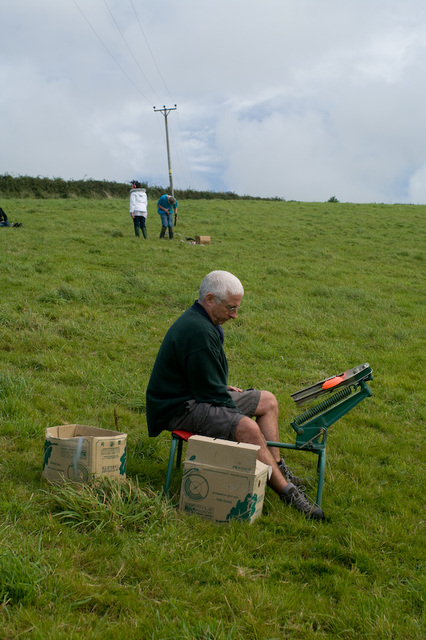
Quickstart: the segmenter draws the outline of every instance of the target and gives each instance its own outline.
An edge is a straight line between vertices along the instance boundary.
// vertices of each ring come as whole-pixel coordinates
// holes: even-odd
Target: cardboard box
[[[195,236],[196,245],[197,244],[206,245],[210,245],[211,243],[211,236]]]
[[[126,451],[127,435],[116,431],[88,426],[72,424],[52,427],[46,429],[45,436],[43,471],[43,477],[52,482],[62,482],[66,481],[81,482],[89,482],[98,476],[107,476],[119,479],[126,479]]]
[[[253,522],[261,515],[270,467],[257,460],[259,446],[194,435],[188,441],[187,451],[182,480],[180,500],[180,509],[188,514],[195,514],[212,521],[225,523],[235,519]]]

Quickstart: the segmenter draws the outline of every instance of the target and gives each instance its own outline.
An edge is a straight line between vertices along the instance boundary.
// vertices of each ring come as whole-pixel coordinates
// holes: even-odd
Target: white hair
[[[201,283],[199,290],[199,299],[202,303],[210,292],[218,299],[223,300],[229,295],[243,295],[244,291],[243,286],[239,279],[228,271],[215,270],[206,275]]]

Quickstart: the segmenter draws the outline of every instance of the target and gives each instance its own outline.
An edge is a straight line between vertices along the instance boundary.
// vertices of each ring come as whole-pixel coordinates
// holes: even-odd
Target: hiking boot
[[[278,465],[278,466],[283,476],[287,482],[299,487],[305,485],[305,482],[300,478],[294,475],[291,469],[285,464],[285,461],[282,457]]]
[[[326,518],[321,508],[312,501],[298,488],[290,482],[283,490],[280,495],[281,500],[285,503],[295,508],[306,515],[306,517],[313,518],[319,520]]]

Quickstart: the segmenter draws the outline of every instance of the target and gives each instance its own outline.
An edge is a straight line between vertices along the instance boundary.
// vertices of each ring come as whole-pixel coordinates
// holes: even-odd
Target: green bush
[[[121,198],[128,198],[131,184],[104,180],[100,181],[91,179],[66,181],[60,178],[35,177],[23,176],[14,177],[8,174],[0,175],[0,198],[26,198],[47,199],[56,198],[60,199],[77,198],[93,198],[98,199]],[[249,196],[239,196],[232,192],[221,192],[187,190],[176,190],[175,195],[178,200],[236,200],[240,199],[253,200],[260,200],[262,199]],[[156,200],[163,194],[168,192],[168,187],[152,186],[142,182],[141,186],[147,190],[148,197]],[[277,197],[272,200],[279,200]]]

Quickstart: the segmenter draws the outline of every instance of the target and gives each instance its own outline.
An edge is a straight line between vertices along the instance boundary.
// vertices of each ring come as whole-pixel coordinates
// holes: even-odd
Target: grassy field
[[[150,202],[147,241],[134,237],[127,200],[2,200],[10,220],[23,223],[21,228],[0,229],[1,280],[0,287],[0,639],[202,640],[343,639],[419,639],[425,636],[424,603],[425,234],[425,207],[277,202],[180,201],[175,241],[159,240],[160,220]],[[155,356],[167,327],[196,297],[201,278],[212,269],[229,269],[242,280],[246,291],[237,321],[224,325],[232,385],[271,389],[279,398],[281,439],[294,442],[290,421],[300,412],[289,395],[322,379],[368,361],[373,368],[372,395],[330,429],[323,501],[326,523],[307,521],[268,490],[262,517],[252,525],[235,522],[223,527],[178,512],[179,474],[175,474],[170,502],[162,494],[170,436],[150,440],[146,434],[145,390]],[[108,483],[80,488],[48,486],[41,478],[45,427],[75,423],[122,430],[128,434],[127,483]],[[315,496],[315,471],[311,457],[293,451],[286,459],[296,472],[309,477],[308,493]],[[185,240],[198,234],[212,236],[211,246],[197,246]]]

